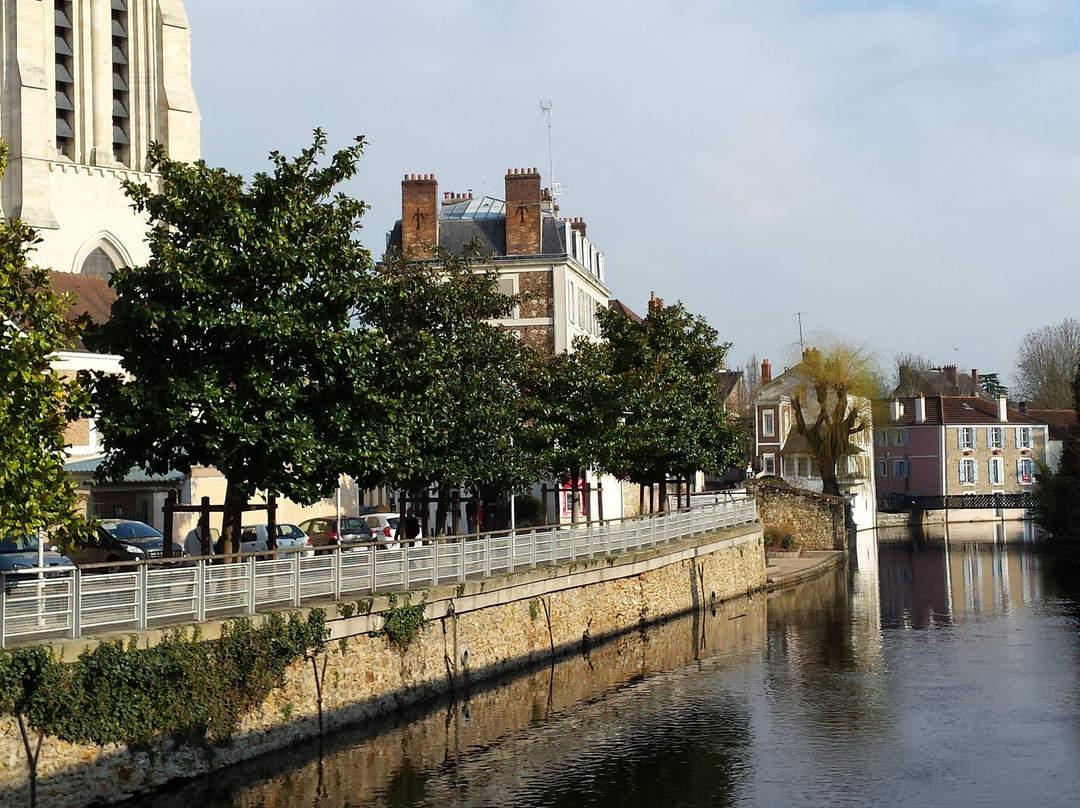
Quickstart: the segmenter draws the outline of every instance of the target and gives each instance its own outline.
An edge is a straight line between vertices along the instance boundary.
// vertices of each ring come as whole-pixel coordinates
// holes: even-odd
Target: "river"
[[[544,668],[397,716],[379,726],[334,733],[321,750],[315,741],[133,802],[131,806],[226,808],[497,806],[615,807],[656,806],[1075,806],[1080,799],[1080,597],[1061,590],[1031,539],[1030,527],[1019,524],[957,525],[915,540],[902,530],[862,534],[851,566],[793,589],[734,601],[626,637]]]

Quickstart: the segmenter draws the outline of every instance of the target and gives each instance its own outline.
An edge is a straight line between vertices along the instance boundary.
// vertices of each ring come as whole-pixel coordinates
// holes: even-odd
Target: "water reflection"
[[[362,806],[689,806],[954,805],[958,806],[1073,805],[1080,788],[1080,691],[1076,601],[1057,594],[1022,526],[955,526],[943,535],[860,534],[851,565],[793,589],[727,603],[593,648],[587,653],[398,717],[380,726],[333,734],[321,759],[314,744],[293,748],[143,802],[156,808],[202,804],[203,808],[358,808]]]
[[[1031,523],[985,523],[950,526],[947,530],[941,526],[913,542],[905,531],[891,529],[878,531],[878,550],[881,602],[882,626],[921,629],[933,628],[973,616],[1010,614],[1019,604],[1030,604],[1044,597],[1039,557],[1032,541]]]

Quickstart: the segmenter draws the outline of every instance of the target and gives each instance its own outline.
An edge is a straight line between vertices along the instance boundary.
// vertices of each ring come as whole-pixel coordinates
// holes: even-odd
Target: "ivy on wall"
[[[263,703],[273,689],[283,684],[285,672],[292,663],[321,652],[328,634],[323,610],[313,610],[306,615],[273,613],[257,627],[248,617],[226,622],[218,639],[202,640],[197,629],[190,632],[180,629],[169,632],[157,646],[138,648],[135,640],[109,640],[83,652],[75,662],[63,663],[49,647],[39,646],[0,651],[0,713],[15,716],[22,734],[33,794],[36,783],[37,760],[44,735],[75,743],[140,745],[160,737],[173,737],[192,744],[226,744],[237,730],[241,716]]]

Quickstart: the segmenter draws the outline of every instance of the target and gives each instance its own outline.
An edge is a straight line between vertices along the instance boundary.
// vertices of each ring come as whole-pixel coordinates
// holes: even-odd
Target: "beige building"
[[[33,257],[37,264],[54,270],[106,277],[118,266],[144,263],[150,257],[145,241],[146,221],[134,214],[120,184],[123,180],[152,181],[153,175],[146,172],[146,154],[151,143],[160,142],[174,159],[197,160],[200,149],[200,118],[190,80],[190,35],[182,0],[0,0],[4,25],[0,119],[0,134],[10,147],[9,166],[0,189],[0,210],[4,216],[21,219],[39,231],[42,241]]]

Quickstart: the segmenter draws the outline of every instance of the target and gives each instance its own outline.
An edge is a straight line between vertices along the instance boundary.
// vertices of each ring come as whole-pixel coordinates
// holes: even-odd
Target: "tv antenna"
[[[540,102],[540,108],[546,117],[549,158],[549,178],[552,196],[559,196],[562,192],[562,184],[555,181],[553,167],[552,132],[551,122],[552,102],[549,100]]]
[[[803,312],[795,312],[798,319],[799,337],[800,355],[805,351],[805,347],[803,335],[802,322],[802,316]]]

